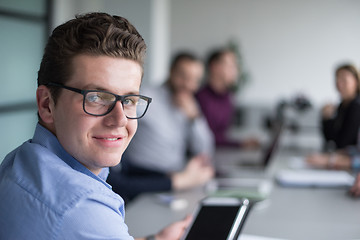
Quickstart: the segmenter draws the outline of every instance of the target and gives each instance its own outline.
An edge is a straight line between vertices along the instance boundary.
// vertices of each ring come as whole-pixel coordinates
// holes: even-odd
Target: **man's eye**
[[[115,101],[115,96],[111,94],[105,93],[99,93],[97,94],[98,100],[109,102]]]
[[[135,98],[127,98],[123,101],[123,105],[131,106],[132,105],[136,105],[136,101],[137,102]]]
[[[90,102],[95,103],[112,102],[116,99],[115,98],[113,95],[106,93],[100,92],[96,92],[98,93],[92,92],[94,93],[89,93],[86,97],[87,101]]]
[[[100,96],[99,96],[96,94],[91,94],[93,95],[88,95],[87,97],[87,101],[92,102],[96,102],[100,100],[101,100]]]

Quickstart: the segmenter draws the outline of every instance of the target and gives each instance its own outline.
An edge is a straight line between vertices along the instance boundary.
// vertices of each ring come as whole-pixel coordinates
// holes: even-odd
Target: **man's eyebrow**
[[[139,95],[139,91],[131,91],[125,94],[126,95]]]
[[[111,90],[92,84],[88,84],[90,85],[86,85],[82,88],[84,89],[91,90],[97,90],[109,92],[117,95],[138,95],[139,93],[139,91],[138,90],[132,91],[127,92],[123,94],[119,94]]]
[[[84,89],[91,90],[101,90],[106,91],[108,90],[104,88],[93,84],[88,84],[90,85],[86,85],[82,88]]]

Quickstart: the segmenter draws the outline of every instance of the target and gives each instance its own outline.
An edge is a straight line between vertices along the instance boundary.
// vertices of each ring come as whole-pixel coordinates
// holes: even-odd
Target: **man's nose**
[[[114,108],[112,110],[107,116],[107,123],[110,125],[116,125],[123,126],[127,124],[128,118],[127,118],[122,104],[121,101],[117,101],[115,104]]]

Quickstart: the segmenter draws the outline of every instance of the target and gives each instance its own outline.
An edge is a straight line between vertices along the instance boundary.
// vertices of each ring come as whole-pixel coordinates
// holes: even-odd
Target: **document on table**
[[[266,179],[246,178],[219,178],[215,179],[207,185],[207,189],[209,196],[222,197],[226,197],[249,198],[247,199],[258,201],[266,199],[270,193],[272,189],[273,185],[272,181]]]
[[[307,169],[296,170],[288,169],[280,170],[276,175],[276,179],[279,184],[283,186],[294,187],[348,187],[353,185],[354,181],[354,177],[349,173],[345,171],[335,170],[329,170]]]

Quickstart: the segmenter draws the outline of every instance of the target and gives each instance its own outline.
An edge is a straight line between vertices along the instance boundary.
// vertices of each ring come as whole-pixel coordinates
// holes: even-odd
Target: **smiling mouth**
[[[121,138],[102,138],[105,140],[112,141],[116,141],[120,139]]]
[[[121,139],[121,137],[116,137],[108,138],[104,137],[104,138],[97,137],[95,138],[101,140],[102,139],[108,141],[116,141]]]

